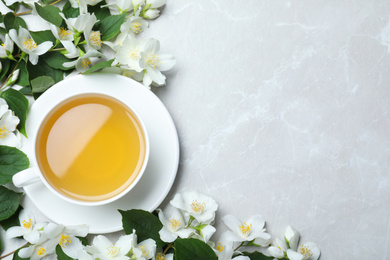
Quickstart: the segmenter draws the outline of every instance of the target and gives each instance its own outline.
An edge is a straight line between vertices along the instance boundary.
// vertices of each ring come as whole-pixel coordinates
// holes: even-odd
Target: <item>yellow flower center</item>
[[[30,229],[32,226],[32,221],[30,218],[28,221],[24,220],[23,219],[22,224],[23,228],[28,229]]]
[[[93,64],[89,58],[84,58],[86,59],[82,59],[81,63],[82,61],[82,67],[85,69],[92,65],[93,65]]]
[[[71,36],[71,32],[65,28],[63,27],[61,27],[60,30],[59,35],[61,39],[63,39],[69,36],[70,34]]]
[[[24,41],[23,43],[24,47],[30,50],[32,50],[38,47],[38,46],[32,38],[27,39],[25,38],[24,37]]]
[[[46,249],[42,247],[41,247],[37,250],[37,254],[40,256],[41,256],[45,255]]]
[[[142,256],[146,257],[149,256],[149,250],[147,250],[146,245],[143,245],[138,247],[142,252]]]
[[[135,33],[139,33],[141,30],[141,23],[137,22],[132,25],[132,29]]]
[[[0,139],[5,139],[5,138],[9,133],[9,131],[4,127],[6,126],[0,126]]]
[[[6,48],[6,45],[3,43],[0,45],[5,48]]]
[[[93,45],[100,46],[102,45],[101,37],[101,33],[97,31],[95,31],[91,33],[90,37],[90,41],[91,41]]]
[[[59,240],[59,245],[63,247],[64,248],[69,244],[72,242],[72,238],[68,235],[64,234],[62,234]]]
[[[206,205],[203,201],[203,203],[198,202],[197,200],[193,200],[193,202],[191,204],[191,208],[195,213],[199,214],[203,213],[204,209],[205,209]]]
[[[115,257],[120,251],[120,247],[117,247],[111,246],[106,248],[107,250],[107,254],[111,257]]]
[[[133,49],[129,51],[129,56],[130,58],[135,60],[138,59],[139,59],[140,54],[140,50],[138,49]]]
[[[172,228],[176,230],[176,228],[177,230],[180,226],[181,228],[182,222],[180,219],[178,220],[174,218],[172,218],[169,220],[169,224],[170,223]]]
[[[220,252],[222,252],[223,251],[225,246],[220,243],[218,243],[216,247],[216,249]]]
[[[244,222],[245,223],[242,223],[239,227],[240,231],[245,235],[249,235],[251,231],[252,227],[252,224],[249,225]]]
[[[122,73],[122,75],[130,78],[133,77],[134,73],[129,71],[126,71]]]
[[[149,65],[155,69],[161,65],[160,61],[159,60],[159,56],[157,55],[150,54],[146,61],[148,65]]]
[[[311,257],[312,255],[313,257],[313,254],[311,250],[310,250],[308,246],[301,245],[298,250],[298,252],[304,256],[304,259],[307,259]]]
[[[161,253],[158,253],[156,259],[157,260],[165,260],[165,255]]]

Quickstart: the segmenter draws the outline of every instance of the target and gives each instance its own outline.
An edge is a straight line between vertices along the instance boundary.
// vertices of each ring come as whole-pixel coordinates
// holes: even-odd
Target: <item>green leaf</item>
[[[49,52],[42,56],[42,60],[49,66],[55,69],[58,69],[66,71],[66,70],[70,70],[73,68],[65,67],[64,68],[63,63],[72,61],[68,58],[62,54],[58,52]]]
[[[26,86],[30,85],[29,78],[29,76],[27,68],[27,64],[25,60],[21,60],[17,68],[20,69],[18,78],[15,84],[22,86]]]
[[[26,29],[27,29],[27,27],[26,23],[21,17],[17,17],[11,12],[10,12],[6,14],[4,18],[4,24],[7,31],[14,29],[17,31],[18,31],[20,26]]]
[[[19,206],[22,193],[18,193],[8,189],[3,186],[0,186],[0,202],[1,200],[0,207],[0,221],[10,218],[17,210]]]
[[[30,77],[30,81],[35,78],[41,76],[48,76],[52,77],[55,81],[56,83],[62,80],[63,80],[63,71],[58,69],[53,68],[46,63],[44,62],[38,62],[35,66],[30,63],[27,64],[27,68],[29,72]]]
[[[1,27],[0,28],[0,34],[4,36],[8,33],[7,32],[5,28]]]
[[[20,120],[20,122],[18,126],[19,131],[25,136],[27,137],[26,128],[25,129],[26,124],[27,114],[29,103],[27,98],[20,92],[14,89],[10,88],[0,94],[0,98],[1,97],[6,100],[7,103],[9,107],[15,114]]]
[[[100,70],[104,68],[111,67],[112,63],[113,63],[114,59],[111,59],[111,60],[98,63],[93,65],[93,66],[83,73],[82,74],[86,75]]]
[[[174,259],[177,260],[196,260],[200,259],[205,260],[217,260],[218,258],[216,254],[211,248],[211,247],[204,242],[198,239],[190,238],[183,239],[179,238],[175,240],[174,245],[175,250]]]
[[[138,237],[139,241],[142,241],[146,239],[151,238],[156,241],[157,247],[162,247],[166,244],[161,240],[158,232],[162,229],[163,226],[158,218],[158,217],[147,211],[137,209],[134,209],[126,211],[118,210],[122,216],[122,222],[124,230],[126,234],[132,234],[134,228]]]
[[[10,217],[9,218],[2,221],[0,221],[0,225],[2,226],[4,230],[8,230],[11,227],[16,226],[20,226],[19,215],[20,211],[24,208],[21,206],[19,206],[16,212]]]
[[[104,7],[102,6],[106,4],[103,0],[103,2],[97,4],[93,6],[88,6],[88,12],[90,13],[94,13],[98,20],[102,21],[105,18],[112,15],[111,14],[110,11],[108,7]]]
[[[76,18],[80,15],[80,11],[79,8],[73,8],[71,5],[70,1],[66,1],[65,5],[63,7],[62,12],[67,19],[70,18]]]
[[[31,88],[31,86],[26,86],[24,87],[19,90],[22,94],[27,95],[31,95],[33,94]]]
[[[58,246],[57,244],[56,249],[57,260],[71,260],[74,259],[70,257],[64,253],[61,246],[59,244]]]
[[[30,33],[35,42],[39,45],[40,44],[47,41],[51,41],[54,45],[56,43],[56,39],[55,37],[50,30],[46,30],[44,31],[30,31]]]
[[[42,93],[55,84],[55,83],[54,79],[49,76],[41,76],[32,80],[31,83],[32,93],[34,94],[38,93]]]
[[[127,13],[122,13],[124,14],[116,15],[112,15],[105,18],[98,24],[98,29],[102,35],[102,40],[105,41],[109,40],[118,34],[120,30],[120,27],[124,21],[125,17],[126,17]]]
[[[8,77],[8,71],[10,67],[10,65],[11,63],[9,59],[0,59],[0,61],[2,65],[2,69],[0,73],[0,81],[2,81],[7,74]]]
[[[21,5],[19,4],[21,3],[17,2],[11,5],[7,6],[5,1],[3,0],[2,1],[4,4],[5,5],[10,9],[13,11],[14,11]]]
[[[256,251],[254,252],[243,252],[244,257],[245,256],[247,256],[252,260],[273,260],[274,258],[275,257],[267,256],[265,255],[260,252]]]
[[[30,163],[27,155],[15,147],[3,146],[0,145],[0,185],[4,185],[11,182],[14,174],[18,172],[28,168]]]
[[[39,15],[45,20],[57,26],[58,27],[60,27],[63,19],[62,18],[59,13],[62,11],[59,8],[52,5],[47,5],[43,7],[40,5],[36,3],[35,4],[36,10]]]

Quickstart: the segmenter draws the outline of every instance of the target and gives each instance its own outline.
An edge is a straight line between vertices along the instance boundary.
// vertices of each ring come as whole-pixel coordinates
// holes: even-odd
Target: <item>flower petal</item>
[[[159,232],[159,233],[161,240],[167,243],[170,243],[177,239],[178,235],[171,232],[164,226]]]

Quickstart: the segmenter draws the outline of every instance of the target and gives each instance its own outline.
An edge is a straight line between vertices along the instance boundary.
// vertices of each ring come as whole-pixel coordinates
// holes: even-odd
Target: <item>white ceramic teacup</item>
[[[93,86],[87,85],[71,84],[76,79],[60,81],[44,93],[35,101],[31,109],[35,110],[36,118],[28,118],[35,126],[32,136],[28,137],[32,144],[32,152],[29,156],[33,166],[12,176],[15,187],[22,187],[41,181],[52,193],[69,202],[86,206],[94,206],[106,204],[116,200],[128,193],[139,181],[145,170],[149,156],[149,138],[144,124],[135,111],[126,103],[122,93],[113,86],[109,88],[100,86],[97,80]]]

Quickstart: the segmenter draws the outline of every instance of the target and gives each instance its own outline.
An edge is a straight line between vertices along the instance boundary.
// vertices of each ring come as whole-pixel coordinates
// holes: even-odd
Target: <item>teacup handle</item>
[[[22,187],[35,183],[40,180],[35,168],[29,168],[15,174],[12,179],[13,183],[16,187]]]

